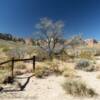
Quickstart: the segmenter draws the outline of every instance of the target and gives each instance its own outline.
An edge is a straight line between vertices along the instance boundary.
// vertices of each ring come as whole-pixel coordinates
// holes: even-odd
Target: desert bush
[[[75,69],[78,69],[86,71],[94,71],[95,70],[95,66],[87,60],[83,59],[79,61],[78,61],[75,67]]]
[[[60,61],[56,59],[53,59],[50,64],[49,63],[50,68],[53,72],[54,73],[58,75],[61,75],[63,71],[64,70],[59,69],[61,68],[61,64],[59,63]]]
[[[11,63],[8,63],[0,66],[0,70],[8,70],[8,72],[11,68]]]
[[[63,76],[65,77],[69,77],[73,78],[77,76],[76,74],[77,74],[75,70],[70,68],[65,68],[62,73]]]
[[[42,51],[44,50],[38,48],[37,51],[37,56],[38,56],[40,61],[43,61],[44,59],[48,59],[49,57],[47,52],[46,51]]]
[[[75,52],[72,48],[67,50],[66,51],[67,55],[69,58],[74,59],[75,57]]]
[[[11,74],[11,63],[6,63],[8,64],[1,65],[0,68],[0,83],[2,83],[6,76],[10,74]]]
[[[92,97],[96,95],[97,95],[93,89],[92,88],[88,88],[86,84],[81,80],[77,79],[79,80],[74,80],[68,79],[70,80],[66,80],[66,81],[63,85],[63,87],[66,92],[67,93],[74,96],[83,96]]]
[[[80,58],[85,59],[93,59],[93,53],[89,51],[81,51],[79,55]]]
[[[52,72],[53,71],[46,67],[42,67],[40,68],[36,68],[35,72],[35,76],[38,78],[42,78],[51,74]]]
[[[26,68],[25,73],[33,73],[34,72],[33,69],[27,69]]]
[[[36,69],[35,72],[35,76],[38,78],[43,78],[44,74],[44,70],[41,68],[40,69]]]
[[[24,74],[26,70],[29,70],[25,67],[27,66],[22,62],[17,62],[16,64],[15,62],[14,71],[15,76],[16,75],[20,75]]]
[[[6,45],[2,44],[0,44],[0,50],[1,48],[3,52],[3,49],[9,49],[9,47],[6,43]]]
[[[55,54],[55,58],[62,61],[67,61],[74,58],[74,55],[67,52],[69,51],[66,50],[61,51],[59,54]]]
[[[15,69],[26,69],[26,65],[24,63],[20,62],[19,62],[15,64]]]
[[[0,83],[1,85],[7,76],[8,74],[8,71],[6,70],[0,70]]]
[[[48,63],[48,65],[52,71],[56,74],[63,75],[65,75],[67,78],[67,74],[66,76],[65,74],[69,73],[70,75],[73,71],[73,75],[74,73],[75,72],[73,63],[72,63],[69,65],[67,65],[64,61],[56,59],[53,59],[52,61]],[[73,65],[73,66],[72,67],[72,65]]]
[[[95,56],[100,56],[100,49],[95,49]]]
[[[55,71],[57,71],[59,68],[59,64],[57,60],[55,59],[53,59],[51,63],[51,68]]]
[[[17,75],[23,75],[25,73],[21,70],[15,70],[14,73],[15,77]]]
[[[3,50],[1,51],[6,52],[10,50],[10,48],[9,47],[5,47],[1,49]]]
[[[28,46],[26,52],[30,57],[34,57],[32,56],[35,55],[35,51],[34,53],[35,49],[33,47],[29,46],[29,48]]]
[[[76,66],[77,67],[80,69],[84,68],[90,65],[90,64],[88,60],[86,60],[83,59],[79,61]]]
[[[20,59],[25,57],[26,53],[25,49],[23,48],[16,48],[12,49],[7,52],[6,51],[6,56],[7,54],[8,58],[12,58],[12,57]]]

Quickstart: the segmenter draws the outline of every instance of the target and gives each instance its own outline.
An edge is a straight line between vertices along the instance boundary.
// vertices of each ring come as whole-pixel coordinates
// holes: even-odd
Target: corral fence
[[[17,59],[13,57],[12,59],[5,61],[1,63],[0,62],[0,66],[8,63],[11,62],[11,77],[14,78],[14,66],[16,62],[25,61],[32,61],[33,69],[33,71],[35,71],[35,67],[36,57],[34,55],[33,57],[24,59]]]

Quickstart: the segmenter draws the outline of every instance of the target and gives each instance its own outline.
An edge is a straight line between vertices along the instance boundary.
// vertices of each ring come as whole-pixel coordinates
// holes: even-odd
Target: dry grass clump
[[[41,78],[45,76],[47,76],[53,74],[57,74],[57,75],[61,73],[61,70],[59,68],[60,64],[59,66],[58,60],[54,59],[52,61],[50,60],[45,60],[47,61],[37,63],[37,66],[35,72],[35,76]]]
[[[70,52],[66,49],[64,50],[62,50],[59,54],[55,55],[55,58],[62,61],[66,62],[67,61],[73,60],[75,57],[75,55],[73,51],[74,50],[70,50]]]
[[[39,67],[37,68],[36,68],[35,72],[35,76],[38,78],[43,78],[50,75],[52,73],[53,73],[51,69],[46,67]]]
[[[5,79],[7,76],[8,75],[11,73],[11,64],[9,63],[1,66],[0,67],[0,83],[2,83]]]
[[[68,64],[70,63],[66,63],[62,61],[55,59],[53,59],[51,63],[50,61],[45,63],[47,63],[47,67],[48,65],[49,67],[48,66],[49,70],[53,70],[51,71],[57,75],[62,75],[66,77],[72,77],[76,76],[76,72],[74,68],[74,65],[72,63]]]
[[[14,73],[15,77],[17,75],[24,75],[22,74],[26,73],[21,70],[15,70]]]
[[[77,79],[79,80],[74,80],[68,79],[70,80],[66,80],[66,81],[63,85],[64,90],[65,88],[66,93],[67,93],[74,96],[83,96],[92,97],[96,95],[97,95],[93,89],[92,88],[88,88],[86,84],[81,80]]]
[[[15,69],[26,69],[26,65],[24,63],[20,62],[19,62],[15,64]]]
[[[3,49],[2,47],[2,52],[6,52],[10,50],[10,48],[8,47],[4,47]]]
[[[40,61],[44,61],[45,59],[49,59],[48,53],[45,51],[39,48],[37,48],[36,51],[34,51],[37,56],[37,60]]]
[[[2,84],[8,74],[7,70],[0,70],[0,84]]]
[[[38,78],[43,78],[44,74],[44,69],[42,68],[37,68],[35,71],[35,76]]]
[[[54,73],[59,74],[63,73],[62,72],[62,70],[60,70],[61,64],[60,66],[60,61],[56,59],[53,59],[50,65],[50,67]]]
[[[51,74],[51,73],[57,75],[62,75],[66,77],[76,77],[77,75],[75,70],[73,64],[69,64],[56,59],[51,60],[53,61],[49,61],[49,60],[44,62],[43,64],[43,62],[37,63],[37,66],[35,71],[36,75],[37,76],[41,77],[44,76],[44,73],[48,74],[47,75],[47,76]],[[45,66],[47,67],[44,67]]]
[[[100,56],[100,48],[95,48],[96,52],[95,51],[95,56]]]
[[[63,76],[65,77],[69,77],[73,78],[77,76],[77,74],[75,70],[71,68],[65,68],[62,73]]]
[[[14,73],[15,77],[16,75],[20,75],[24,74],[27,69],[26,70],[26,65],[22,62],[18,62],[16,63],[15,64],[14,69]]]
[[[14,70],[14,74],[15,76],[18,75],[22,75],[28,73],[32,73],[34,71],[32,70],[25,69],[21,70]]]
[[[79,57],[83,59],[93,59],[93,53],[89,51],[81,51]]]

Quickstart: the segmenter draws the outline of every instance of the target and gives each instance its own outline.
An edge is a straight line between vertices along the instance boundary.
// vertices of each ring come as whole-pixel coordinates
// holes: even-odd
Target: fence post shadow
[[[28,76],[26,81],[23,85],[20,83],[18,83],[18,85],[20,89],[20,91],[23,91],[28,84],[30,80],[33,75],[32,74],[29,78]]]

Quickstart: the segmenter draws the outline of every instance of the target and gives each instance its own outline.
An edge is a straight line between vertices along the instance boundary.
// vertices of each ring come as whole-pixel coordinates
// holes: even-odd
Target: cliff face
[[[94,47],[96,43],[97,45],[98,43],[98,41],[94,39],[89,39],[85,40],[85,41],[88,47]]]

